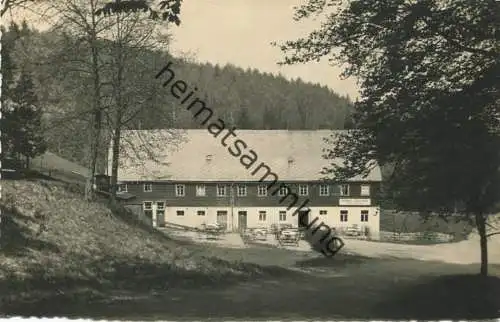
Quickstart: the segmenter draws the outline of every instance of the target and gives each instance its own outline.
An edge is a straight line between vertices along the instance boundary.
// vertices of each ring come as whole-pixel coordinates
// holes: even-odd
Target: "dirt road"
[[[413,245],[389,243],[363,241],[359,240],[347,240],[346,245],[343,251],[347,253],[351,253],[369,257],[382,257],[404,258],[431,261],[439,261],[447,263],[462,264],[472,264],[480,262],[479,238],[474,235],[468,240],[455,243],[450,243],[434,245]],[[489,259],[490,263],[500,263],[500,234],[489,240]]]
[[[439,261],[444,263],[457,264],[475,264],[480,263],[480,257],[479,238],[477,234],[471,234],[468,240],[454,243],[447,243],[432,245],[414,245],[395,243],[370,241],[350,239],[345,239],[345,247],[341,251],[342,253],[359,255],[374,258],[391,258],[410,259],[430,261]],[[239,235],[234,233],[223,236],[218,241],[212,241],[212,243],[220,246],[232,248],[247,248]],[[500,264],[500,235],[495,235],[489,239],[488,246],[489,262],[493,264]],[[180,235],[197,243],[208,243],[207,240],[199,238],[199,234],[182,232],[174,233],[172,230],[169,235],[176,236]],[[291,246],[286,249],[310,252],[311,250],[310,244],[305,241],[300,241],[298,247]],[[268,236],[266,241],[257,242],[257,244],[265,244],[276,247],[277,243],[272,236]]]
[[[472,234],[468,240],[454,243],[447,243],[432,245],[414,245],[395,243],[370,241],[350,239],[345,239],[345,246],[341,251],[341,253],[351,254],[374,258],[390,258],[411,259],[429,261],[438,261],[453,264],[475,264],[480,263],[480,259],[479,236]],[[489,262],[493,264],[500,264],[500,234],[490,238],[488,244],[488,252]],[[305,241],[300,241],[298,247],[285,247],[292,250],[307,251],[311,251],[310,245]],[[261,243],[272,243],[270,241]]]

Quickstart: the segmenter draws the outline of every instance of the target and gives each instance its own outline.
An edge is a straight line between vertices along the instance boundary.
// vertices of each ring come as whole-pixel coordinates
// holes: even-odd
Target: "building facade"
[[[147,140],[154,136],[156,141],[161,133],[152,134],[145,131],[129,131],[123,147],[122,162],[118,171],[119,191],[135,197],[125,201],[127,206],[150,217],[154,226],[162,226],[167,223],[192,227],[197,227],[203,224],[220,223],[230,232],[246,228],[269,227],[274,224],[289,224],[297,227],[299,223],[298,209],[309,209],[309,221],[316,221],[341,230],[353,225],[367,229],[374,238],[379,234],[379,208],[375,201],[381,178],[380,169],[376,166],[366,178],[357,178],[341,183],[324,179],[320,171],[332,161],[323,159],[323,149],[327,146],[323,139],[337,133],[329,131],[239,130],[238,136],[253,152],[235,156],[228,147],[217,140],[206,130],[177,130],[164,134],[166,141],[176,138],[178,142],[173,149],[160,144],[160,150],[148,151],[147,154],[156,153],[156,161],[139,158],[134,163],[131,153],[140,149],[131,145],[140,140],[132,138],[143,136]],[[253,169],[245,159],[245,154],[255,161]],[[162,165],[158,159],[165,161]]]

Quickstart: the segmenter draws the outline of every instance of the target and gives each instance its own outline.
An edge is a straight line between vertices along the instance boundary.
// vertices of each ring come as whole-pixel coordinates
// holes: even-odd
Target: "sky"
[[[190,0],[183,2],[181,10],[181,26],[171,26],[173,41],[170,49],[174,56],[186,53],[193,56],[197,61],[223,65],[229,63],[244,68],[255,68],[263,72],[280,73],[288,79],[300,77],[304,81],[325,85],[337,93],[343,95],[348,95],[352,98],[358,97],[358,89],[354,80],[350,79],[345,80],[340,78],[341,68],[329,65],[327,61],[287,66],[278,66],[277,62],[283,59],[284,55],[278,48],[271,45],[273,41],[280,42],[305,36],[319,25],[320,21],[308,20],[298,22],[293,20],[293,7],[306,1],[302,0]],[[39,29],[44,29],[48,26],[27,12],[16,12],[16,18],[24,16],[30,22]]]

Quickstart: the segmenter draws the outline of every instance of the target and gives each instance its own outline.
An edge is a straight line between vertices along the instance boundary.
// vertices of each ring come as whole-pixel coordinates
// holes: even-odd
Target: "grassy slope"
[[[8,295],[14,298],[39,296],[39,292],[53,293],[55,287],[61,293],[72,292],[92,297],[111,290],[116,293],[169,287],[175,285],[186,287],[196,284],[214,285],[222,279],[226,281],[262,274],[257,265],[244,265],[240,263],[231,263],[203,256],[203,248],[171,240],[165,235],[127,219],[127,214],[115,215],[103,203],[89,203],[82,201],[81,191],[67,184],[40,180],[32,181],[2,181],[2,198],[0,204],[2,212],[2,249],[0,253],[0,296],[4,301]],[[41,230],[43,221],[37,211],[45,217],[46,229]]]
[[[67,173],[71,173],[78,174],[81,176],[86,176],[88,172],[88,169],[75,163],[60,157],[57,155],[47,150],[45,153],[32,159],[30,163],[30,168],[35,169],[41,169],[46,171],[50,170],[55,171],[62,171]]]

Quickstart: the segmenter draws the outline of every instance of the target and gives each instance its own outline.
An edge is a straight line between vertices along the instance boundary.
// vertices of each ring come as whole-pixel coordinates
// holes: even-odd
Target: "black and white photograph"
[[[1,44],[0,319],[71,319],[132,321],[492,320],[500,318],[500,0],[1,0]]]

